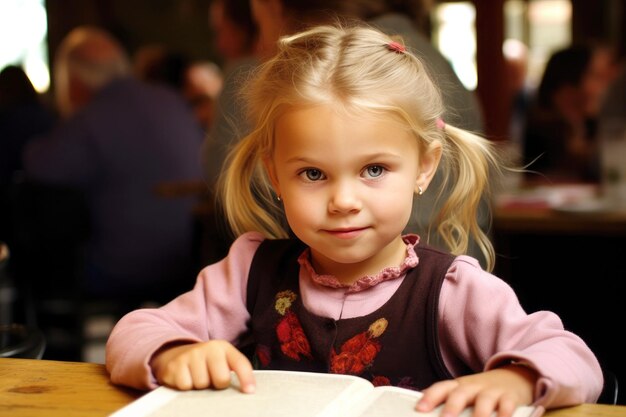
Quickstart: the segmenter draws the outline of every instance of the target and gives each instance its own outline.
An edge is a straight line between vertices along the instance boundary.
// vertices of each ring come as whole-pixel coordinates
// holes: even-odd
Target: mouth
[[[342,228],[323,230],[325,232],[334,237],[341,239],[351,239],[361,235],[364,231],[368,229],[367,227],[353,227],[351,228]]]

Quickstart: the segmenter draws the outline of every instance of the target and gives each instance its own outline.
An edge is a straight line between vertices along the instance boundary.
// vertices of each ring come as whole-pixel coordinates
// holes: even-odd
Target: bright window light
[[[529,68],[529,77],[538,83],[548,60],[553,52],[570,44],[572,40],[571,28],[572,10],[571,0],[532,0],[528,6],[528,15],[530,31],[529,34],[530,57]]]
[[[48,63],[47,34],[47,14],[43,0],[0,0],[0,69],[8,65],[14,65],[21,66],[25,71],[38,92],[44,92],[48,90],[50,85],[50,76]]]
[[[505,22],[505,42],[504,49],[505,57],[509,59],[515,59],[523,53],[527,62],[527,85],[531,88],[536,88],[540,81],[547,61],[553,52],[570,44],[572,38],[571,29],[572,9],[571,0],[506,0],[504,4]],[[523,52],[518,49],[511,49],[515,44],[524,45],[527,51]]]
[[[435,10],[435,25],[436,29],[434,36],[436,46],[449,61],[460,80],[470,90],[475,90],[477,86],[476,51],[476,36],[475,27],[476,11],[474,5],[470,2],[441,3]]]

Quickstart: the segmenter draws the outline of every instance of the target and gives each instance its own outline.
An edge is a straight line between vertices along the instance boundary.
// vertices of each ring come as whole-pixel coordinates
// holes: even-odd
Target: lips
[[[334,237],[341,239],[350,239],[359,236],[368,228],[364,227],[359,228],[355,227],[353,228],[340,228],[336,229],[326,230],[326,232]]]

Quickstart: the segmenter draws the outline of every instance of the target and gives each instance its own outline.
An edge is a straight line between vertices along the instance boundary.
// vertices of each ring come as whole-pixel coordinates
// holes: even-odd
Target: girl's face
[[[426,155],[419,155],[416,137],[395,120],[361,116],[350,116],[330,106],[292,108],[278,119],[275,131],[275,145],[273,158],[266,163],[276,191],[281,198],[290,227],[296,235],[311,248],[313,265],[318,273],[334,275],[343,282],[350,283],[365,275],[378,273],[382,268],[400,265],[406,255],[406,247],[400,236],[411,215],[413,194],[419,185],[425,190],[433,175],[439,159],[438,148]]]

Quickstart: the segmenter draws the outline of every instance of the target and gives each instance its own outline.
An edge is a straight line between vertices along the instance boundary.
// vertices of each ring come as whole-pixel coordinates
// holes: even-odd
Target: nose
[[[357,212],[362,209],[362,201],[359,195],[358,186],[349,181],[342,181],[335,184],[332,189],[329,201],[328,208],[330,213],[344,213]]]

